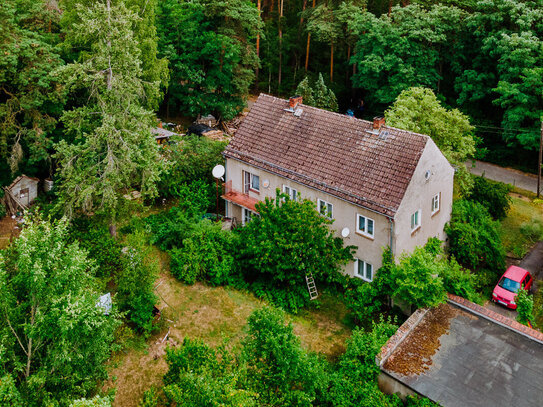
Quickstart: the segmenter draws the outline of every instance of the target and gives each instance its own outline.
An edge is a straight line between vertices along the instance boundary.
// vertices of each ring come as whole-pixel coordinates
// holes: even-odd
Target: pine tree
[[[146,87],[151,85],[143,82],[139,47],[133,29],[138,17],[121,2],[116,6],[111,6],[111,0],[103,0],[91,6],[76,5],[81,22],[75,24],[71,34],[74,43],[92,44],[90,50],[81,56],[81,62],[70,64],[59,71],[59,76],[64,79],[68,90],[82,92],[87,95],[88,104],[66,112],[62,119],[65,125],[67,134],[75,138],[75,143],[69,144],[64,140],[57,145],[57,156],[60,166],[59,206],[71,217],[77,209],[87,213],[101,212],[109,219],[111,232],[115,236],[115,220],[124,201],[123,194],[132,189],[139,189],[144,197],[156,196],[156,185],[161,169],[158,148],[150,132],[154,115],[143,107]]]
[[[316,103],[315,102],[313,95],[313,91],[310,85],[308,77],[306,76],[298,85],[295,93],[303,98],[303,103],[307,105],[312,106]]]
[[[323,109],[333,111],[337,111],[338,107],[336,98],[333,92],[326,85],[324,81],[323,77],[321,73],[319,73],[319,77],[315,84],[313,93],[314,99],[314,106]]]

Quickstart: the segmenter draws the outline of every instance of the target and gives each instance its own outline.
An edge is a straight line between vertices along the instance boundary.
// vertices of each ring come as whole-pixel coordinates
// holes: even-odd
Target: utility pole
[[[540,146],[539,151],[538,166],[538,170],[537,191],[537,198],[541,197],[540,196],[541,175],[542,158],[543,150],[543,115],[542,113],[541,119]]]

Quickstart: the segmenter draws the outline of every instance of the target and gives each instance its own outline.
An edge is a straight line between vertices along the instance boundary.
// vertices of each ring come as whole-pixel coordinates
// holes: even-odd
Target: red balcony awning
[[[248,209],[254,212],[257,212],[255,207],[256,203],[260,202],[259,200],[251,197],[245,194],[243,194],[237,191],[230,190],[225,194],[221,196],[225,200],[233,203]]]

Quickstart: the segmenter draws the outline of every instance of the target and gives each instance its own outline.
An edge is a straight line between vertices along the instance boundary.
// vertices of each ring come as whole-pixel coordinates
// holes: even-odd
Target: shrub
[[[178,143],[165,147],[164,151],[171,163],[169,171],[163,174],[159,183],[159,192],[161,197],[174,197],[179,196],[179,187],[183,184],[188,184],[200,180],[211,187],[214,182],[212,175],[212,170],[215,165],[224,163],[222,152],[226,146],[225,142],[216,141],[194,135],[187,135]]]
[[[464,298],[470,301],[482,304],[482,299],[476,290],[476,278],[470,271],[461,267],[453,257],[448,263],[448,267],[444,267],[440,272],[440,277],[442,278],[444,287],[447,292]]]
[[[480,176],[474,176],[474,186],[466,198],[471,201],[480,203],[485,208],[486,208],[493,219],[497,220],[505,218],[511,204],[511,199],[508,194],[511,190],[511,186],[500,182],[492,181]]]
[[[523,223],[520,228],[522,234],[533,243],[543,239],[543,223],[539,218],[534,218],[527,222]]]
[[[121,254],[121,244],[111,237],[107,227],[98,223],[94,224],[92,220],[88,218],[81,218],[73,221],[70,233],[70,237],[71,241],[78,240],[79,246],[88,252],[88,256],[94,260],[97,266],[96,271],[97,277],[102,277],[108,279],[114,277],[122,270]]]
[[[534,321],[533,309],[534,303],[533,299],[525,289],[519,289],[515,298],[515,301],[517,305],[517,321],[521,323],[526,325],[530,322]]]
[[[151,248],[147,246],[145,236],[141,233],[127,236],[128,244],[127,250],[122,259],[123,263],[123,270],[118,279],[118,294],[117,298],[122,309],[128,312],[128,317],[136,326],[141,331],[146,334],[150,333],[152,329],[153,313],[153,309],[158,299],[154,291],[154,283],[158,274],[158,264],[153,259],[151,255]]]
[[[454,202],[451,220],[445,227],[445,231],[448,235],[450,244],[449,249],[450,254],[454,255],[458,262],[469,269],[487,268],[495,271],[497,274],[505,268],[505,251],[501,239],[499,231],[500,224],[493,220],[484,207],[480,204],[475,202],[462,199]]]
[[[231,231],[222,230],[222,223],[214,223],[208,220],[202,220],[192,227],[190,236],[184,239],[180,248],[176,248],[170,251],[171,257],[171,271],[178,278],[188,284],[193,284],[196,280],[206,281],[213,285],[223,285],[233,283],[232,275],[234,243],[235,236]]]

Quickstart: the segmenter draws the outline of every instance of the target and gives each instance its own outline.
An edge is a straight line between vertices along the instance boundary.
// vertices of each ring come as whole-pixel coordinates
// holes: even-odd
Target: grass
[[[522,258],[536,242],[520,230],[521,226],[526,223],[530,222],[534,219],[543,219],[543,205],[540,201],[529,199],[531,198],[515,193],[511,193],[511,206],[506,218],[501,221],[501,232],[502,240],[508,256],[515,258]]]
[[[249,293],[242,292],[229,287],[212,287],[199,283],[189,286],[180,282],[169,273],[169,259],[167,254],[155,248],[154,254],[160,262],[162,271],[156,283],[156,291],[160,297],[160,308],[162,312],[161,329],[149,339],[143,348],[133,348],[117,354],[110,364],[110,375],[112,379],[105,384],[103,390],[108,391],[116,387],[114,407],[133,407],[137,406],[144,392],[152,386],[161,387],[162,378],[168,369],[164,356],[166,347],[181,343],[185,337],[200,338],[213,347],[228,339],[229,346],[234,347],[244,338],[246,321],[252,311],[266,304]],[[299,336],[304,347],[312,351],[323,354],[330,359],[334,359],[345,351],[345,341],[351,334],[351,326],[348,322],[348,311],[340,301],[325,293],[320,298],[321,307],[305,310],[298,315],[290,317],[295,333]],[[170,339],[161,342],[168,331]]]

